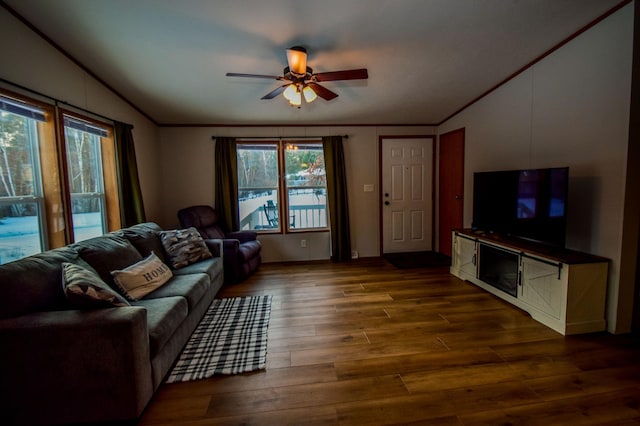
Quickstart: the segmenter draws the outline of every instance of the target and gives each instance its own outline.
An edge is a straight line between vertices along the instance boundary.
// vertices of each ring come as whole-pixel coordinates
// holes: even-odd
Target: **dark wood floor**
[[[630,336],[615,336],[605,333],[565,337],[531,319],[527,314],[485,292],[448,274],[448,268],[399,270],[379,259],[343,264],[319,263],[309,264],[263,265],[257,274],[242,284],[224,287],[219,297],[273,294],[266,371],[236,376],[219,376],[206,380],[162,386],[138,423],[142,425],[358,425],[399,424],[432,425],[619,425],[640,424],[640,344]]]

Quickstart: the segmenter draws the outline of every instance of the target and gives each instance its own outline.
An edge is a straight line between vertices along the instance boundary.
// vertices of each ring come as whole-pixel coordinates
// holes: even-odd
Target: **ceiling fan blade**
[[[243,77],[258,78],[262,78],[278,80],[284,80],[284,77],[280,76],[261,75],[257,74],[232,73],[226,73],[226,76],[235,77]]]
[[[347,70],[330,72],[326,72],[314,74],[316,81],[333,81],[344,80],[367,79],[368,75],[367,69],[355,69],[353,70]]]
[[[286,88],[289,84],[284,84],[286,85],[281,86],[270,92],[261,98],[261,99],[265,100],[272,99],[281,94]]]
[[[308,82],[307,86],[311,87],[314,92],[320,97],[328,101],[333,99],[337,97],[338,95],[330,90],[318,84],[313,82]]]

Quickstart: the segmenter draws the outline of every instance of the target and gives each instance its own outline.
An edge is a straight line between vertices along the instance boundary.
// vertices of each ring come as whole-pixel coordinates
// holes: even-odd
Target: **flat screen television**
[[[493,233],[499,233],[514,237],[521,238],[564,248],[566,237],[566,219],[569,171],[568,167],[524,170],[512,170],[474,173],[473,204],[473,216],[472,227],[476,230]]]

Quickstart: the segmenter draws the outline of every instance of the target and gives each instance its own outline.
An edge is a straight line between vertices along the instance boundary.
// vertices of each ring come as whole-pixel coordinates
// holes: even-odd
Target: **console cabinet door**
[[[540,261],[527,257],[521,257],[521,273],[520,292],[518,298],[522,301],[552,317],[558,319],[562,319],[563,315],[564,298],[566,286],[566,275],[562,264],[556,265]]]
[[[477,278],[477,242],[459,235],[454,235],[453,266],[458,272],[468,277]]]

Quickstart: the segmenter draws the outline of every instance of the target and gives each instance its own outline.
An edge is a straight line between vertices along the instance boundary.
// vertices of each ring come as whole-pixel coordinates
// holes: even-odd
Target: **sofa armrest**
[[[235,239],[224,239],[223,242],[223,250],[226,256],[233,256],[237,254],[239,250],[240,242],[239,240]]]
[[[228,233],[224,237],[230,239],[235,239],[239,240],[240,243],[242,243],[250,241],[255,241],[257,238],[258,233],[254,231],[245,230],[241,231],[237,231]]]
[[[223,257],[224,250],[223,249],[223,240],[221,239],[204,239],[206,245],[211,253],[214,257]]]
[[[3,396],[0,403],[0,418],[5,418],[11,424],[67,423],[130,419],[138,417],[153,393],[146,310],[140,307],[121,307],[84,311],[74,310],[36,313],[14,318],[0,320],[0,339],[3,343],[3,349],[0,353],[0,392]]]

